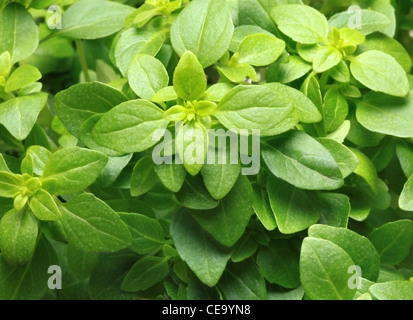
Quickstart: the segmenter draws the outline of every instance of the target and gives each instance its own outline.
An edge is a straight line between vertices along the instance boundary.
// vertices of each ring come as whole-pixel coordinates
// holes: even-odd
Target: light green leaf
[[[182,56],[175,70],[173,79],[174,89],[180,98],[191,101],[199,99],[205,92],[207,86],[207,82],[203,68],[194,54],[190,51],[186,51]]]
[[[242,41],[247,37],[251,35],[259,34],[262,35],[269,35],[274,37],[271,33],[265,30],[258,26],[252,25],[240,25],[239,27],[235,28],[234,32],[229,49],[230,51],[235,53],[239,51],[239,47]]]
[[[6,83],[5,88],[5,92],[11,92],[16,91],[22,88],[35,82],[41,78],[41,74],[37,68],[30,65],[24,65],[17,68],[10,76]]]
[[[0,171],[0,197],[9,198],[13,198],[19,194],[21,187],[23,184],[23,180],[21,176],[13,174],[14,173],[4,171]]]
[[[358,164],[358,160],[357,156],[344,145],[334,140],[326,138],[320,138],[316,140],[323,145],[331,154],[337,163],[342,174],[344,178],[348,177],[356,168]]]
[[[72,194],[81,192],[95,181],[106,165],[108,160],[107,156],[99,152],[77,147],[70,147],[59,150],[50,157],[45,166],[42,178],[52,178],[57,180],[56,193],[63,194]]]
[[[8,51],[11,57],[11,63],[13,64],[26,58],[33,54],[38,46],[39,38],[39,34],[38,29],[30,13],[22,6],[16,3],[11,3],[5,8],[4,8],[0,14],[0,52]]]
[[[34,125],[40,112],[47,102],[47,93],[35,93],[27,96],[13,98],[0,104],[0,122],[16,139],[21,140],[25,139],[28,136]]]
[[[124,19],[134,11],[132,7],[115,2],[98,0],[83,0],[73,4],[63,15],[62,28],[59,34],[67,37],[79,39],[94,39],[106,37],[120,30],[124,25]]]
[[[269,130],[276,130],[277,126],[282,127],[282,121],[290,116],[293,110],[292,103],[283,94],[283,92],[277,92],[268,87],[258,86],[237,86],[226,94],[219,104],[215,115],[221,123],[229,129],[234,131],[260,129],[262,135],[273,135],[273,131]]]
[[[178,54],[182,55],[188,50],[192,51],[198,59],[203,67],[205,68],[217,62],[225,53],[228,49],[233,35],[234,27],[231,16],[231,11],[226,1],[218,0],[194,0],[179,15],[172,25],[171,32],[171,39],[173,47]]]
[[[325,127],[327,132],[331,132],[336,130],[342,125],[344,121],[347,117],[349,111],[348,104],[346,100],[336,89],[331,89],[327,91],[324,100],[324,119]]]
[[[301,283],[305,292],[311,299],[318,300],[352,300],[357,289],[350,289],[348,283],[350,275],[348,272],[349,267],[354,265],[354,263],[348,254],[338,246],[327,240],[308,237],[304,239],[301,249],[300,266],[300,273]]]
[[[407,96],[410,90],[408,81],[406,75],[406,73],[393,57],[380,51],[372,50],[363,53],[353,59],[350,65],[351,72],[356,79],[364,85],[374,91],[382,92],[391,95],[401,97]]]
[[[336,66],[341,62],[343,57],[342,56],[341,52],[337,49],[333,47],[327,46],[323,47],[320,47],[314,57],[313,64],[313,68],[315,72],[320,73],[324,72],[331,69]]]
[[[28,208],[19,211],[12,209],[3,216],[0,222],[0,242],[1,256],[6,262],[12,266],[23,266],[30,261],[34,253],[38,234],[38,224],[36,219]]]
[[[312,69],[312,65],[308,63],[302,59],[298,56],[289,56],[288,60],[287,62],[279,61],[276,62],[269,67],[267,71],[266,76],[268,82],[280,82],[286,84],[298,79],[302,77],[306,74]]]
[[[97,114],[102,114],[107,112],[116,106],[128,100],[126,96],[119,91],[109,86],[102,83],[94,82],[96,83],[85,83],[77,84],[69,88],[58,93],[55,97],[55,101],[54,105],[57,115],[68,131],[73,135],[78,136],[78,132],[80,128],[88,119]]]
[[[133,91],[140,97],[144,99],[151,100],[155,93],[168,85],[169,81],[168,73],[162,63],[157,59],[147,55],[138,54],[134,56],[130,62],[128,69],[128,73],[129,83]]]
[[[271,16],[277,24],[279,29],[285,34],[297,42],[305,44],[311,44],[326,41],[329,29],[328,22],[324,15],[310,6],[290,4],[292,5],[284,5],[275,7],[271,12]]]
[[[378,283],[374,284],[369,288],[369,292],[378,300],[413,300],[413,282],[409,281],[390,281],[392,282]]]
[[[383,14],[374,10],[362,9],[361,12],[361,27],[357,30],[366,35],[368,35],[374,32],[383,30],[390,25],[390,20]],[[334,15],[329,19],[329,23],[330,27],[336,27],[338,30],[344,27],[348,27],[350,20],[354,21],[355,15],[354,11],[345,11]]]
[[[37,219],[47,221],[52,221],[59,220],[62,216],[62,215],[55,202],[54,198],[46,191],[41,189],[35,193],[30,199],[29,206],[34,215]]]
[[[285,50],[285,42],[272,36],[265,34],[254,34],[246,37],[241,43],[238,50],[239,52],[239,63],[246,63],[255,66],[265,66],[270,64],[277,60]]]
[[[373,244],[366,238],[353,231],[343,228],[339,228],[323,225],[315,225],[309,228],[309,237],[318,238],[331,241],[333,243],[344,249],[356,265],[360,267],[362,271],[362,277],[372,281],[376,281],[379,275],[380,263],[380,258]]]
[[[404,138],[409,137],[413,137],[413,93],[409,94],[406,98],[398,98],[378,93],[370,93],[363,97],[363,100],[356,103],[357,109],[356,116],[361,125],[371,131]]]
[[[155,32],[144,29],[140,29],[130,28],[120,33],[115,39],[111,48],[111,59],[118,67],[122,74],[122,75],[127,76],[127,72],[129,64],[134,55],[141,54],[155,56],[160,50],[165,40],[165,34],[162,32]]]
[[[270,206],[268,195],[265,189],[259,186],[254,184],[253,186],[254,196],[253,208],[258,218],[267,230],[271,231],[277,228],[277,223],[273,212]]]
[[[92,135],[96,142],[103,146],[120,152],[131,153],[144,151],[157,143],[157,140],[153,141],[153,135],[157,129],[163,130],[167,127],[168,121],[164,120],[162,110],[152,103],[144,100],[132,100],[127,102],[122,103],[105,114],[99,121],[92,132]]]

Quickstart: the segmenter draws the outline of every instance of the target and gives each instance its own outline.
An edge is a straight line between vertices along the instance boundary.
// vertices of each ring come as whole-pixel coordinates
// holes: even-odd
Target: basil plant
[[[413,300],[413,96],[412,57],[413,1],[390,0],[69,0],[0,0],[0,299],[163,300]]]

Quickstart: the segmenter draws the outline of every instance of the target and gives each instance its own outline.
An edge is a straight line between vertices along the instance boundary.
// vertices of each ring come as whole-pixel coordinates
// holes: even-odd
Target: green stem
[[[81,66],[85,79],[86,82],[91,82],[91,77],[90,79],[89,71],[85,54],[82,42],[80,39],[76,39],[75,42],[77,49]]]

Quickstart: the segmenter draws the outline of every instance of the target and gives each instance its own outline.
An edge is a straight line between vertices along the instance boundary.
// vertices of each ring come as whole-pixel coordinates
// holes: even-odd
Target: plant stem
[[[85,54],[84,50],[83,45],[80,39],[76,39],[75,42],[77,49],[81,66],[85,79],[86,82],[91,82],[91,78],[90,77]]]

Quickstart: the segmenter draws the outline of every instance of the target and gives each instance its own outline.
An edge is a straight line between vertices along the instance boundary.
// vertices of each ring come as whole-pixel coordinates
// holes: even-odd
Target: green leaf
[[[329,225],[329,226],[346,228],[348,223],[349,216],[351,211],[351,206],[349,197],[343,194],[333,193],[319,193],[319,195],[321,206],[321,217],[319,223],[323,223]]]
[[[309,228],[309,237],[318,238],[331,241],[333,243],[344,249],[356,265],[360,267],[362,271],[362,277],[372,281],[376,281],[379,275],[380,263],[380,258],[373,244],[366,238],[353,231],[343,228],[337,228],[324,225],[315,225]]]
[[[374,284],[369,288],[369,292],[378,300],[413,300],[413,282],[409,281],[390,281],[392,282],[378,283]]]
[[[40,112],[47,102],[47,93],[35,93],[27,96],[13,98],[0,104],[0,122],[17,140],[23,140],[28,136],[34,125]]]
[[[38,29],[30,13],[22,6],[16,3],[10,3],[7,7],[2,10],[0,14],[0,52],[8,51],[10,55],[12,64],[22,60],[32,55],[35,51],[38,45],[39,39],[39,34]]]
[[[168,85],[169,81],[169,76],[164,66],[159,60],[148,55],[138,54],[133,57],[129,64],[128,71],[128,75],[129,83],[133,91],[140,97],[144,99],[151,100],[155,93]]]
[[[400,162],[401,167],[404,173],[407,178],[411,177],[413,174],[413,150],[412,146],[405,142],[401,141],[399,142],[398,142],[396,146],[396,150],[397,156]]]
[[[331,77],[335,80],[339,82],[346,83],[350,82],[350,72],[349,68],[345,62],[343,61],[341,61],[338,65],[332,68],[329,72]]]
[[[237,157],[237,162],[231,162],[231,152],[229,147],[224,150],[220,149],[215,149],[215,160],[214,164],[204,164],[201,170],[202,177],[206,187],[208,191],[214,198],[218,200],[224,198],[231,190],[237,181],[239,176],[241,172],[241,165],[238,160],[238,154]]]
[[[253,197],[251,185],[247,178],[243,176],[241,176],[229,194],[223,199],[222,199],[217,207],[208,211],[191,212],[196,221],[217,240],[224,245],[230,247],[234,245],[243,235],[253,213],[252,208]]]
[[[71,245],[67,245],[67,257],[68,265],[70,269],[76,277],[80,280],[85,280],[89,278],[92,272],[98,263],[101,257],[101,253],[94,253],[88,252],[78,249]]]
[[[109,86],[102,83],[94,82],[96,83],[83,83],[72,86],[68,89],[59,92],[55,97],[55,101],[54,105],[57,115],[68,131],[73,135],[78,136],[78,132],[80,128],[88,119],[97,114],[104,114],[121,103],[127,101],[127,97],[119,91]]]
[[[163,163],[159,165],[155,165],[155,171],[158,177],[166,188],[173,192],[178,192],[182,187],[184,183],[186,176],[187,172],[182,164],[177,164],[175,160],[173,163],[169,164]]]
[[[255,263],[251,260],[247,260],[236,264],[231,264],[226,270],[219,284],[226,299],[231,300],[265,300],[267,295],[265,281],[262,277]]]
[[[146,254],[150,253],[161,246],[165,244],[164,231],[160,223],[157,221],[141,214],[133,213],[120,213],[120,217],[127,225],[132,235],[133,239],[133,244],[130,249],[140,254]]]
[[[196,177],[187,177],[180,191],[175,195],[179,203],[183,206],[190,209],[203,210],[213,209],[217,206],[219,202],[214,199],[208,192],[203,183],[201,178],[198,176]]]
[[[358,53],[360,53],[372,50],[377,50],[388,54],[394,58],[403,68],[407,73],[411,70],[412,66],[412,61],[408,53],[401,43],[394,39],[380,33],[375,33],[368,37],[362,45],[358,47]]]
[[[198,122],[192,122],[183,125],[179,130],[175,142],[179,157],[183,163],[186,170],[193,176],[197,175],[203,167],[205,160],[207,156],[209,143],[209,138],[207,130],[204,125]]]
[[[152,103],[144,100],[132,100],[120,104],[105,114],[96,125],[92,133],[93,138],[100,144],[105,147],[121,152],[130,153],[141,152],[155,145],[157,141],[153,141],[153,135],[158,129],[163,130],[167,127],[168,121],[164,120],[162,110]]]
[[[326,41],[329,29],[328,22],[324,15],[310,6],[290,4],[292,5],[284,5],[275,7],[271,12],[271,16],[277,24],[279,29],[285,34],[297,42],[305,44],[311,44]]]
[[[171,30],[171,38],[172,44],[176,52],[181,56],[188,50],[192,51],[196,56],[203,67],[205,68],[217,62],[225,53],[228,49],[230,44],[234,29],[230,9],[226,1],[216,0],[194,0],[179,14],[177,19],[173,22]]]
[[[376,229],[371,232],[368,238],[375,246],[380,256],[381,264],[396,265],[405,259],[408,255],[411,242],[413,238],[413,222],[410,220],[400,220],[387,223]]]
[[[131,60],[135,55],[140,54],[155,56],[160,50],[165,40],[165,34],[162,32],[157,32],[141,29],[130,28],[120,33],[113,42],[111,49],[111,59],[118,67],[122,74],[122,75],[127,76],[128,66]]]
[[[182,56],[175,70],[173,79],[174,89],[180,98],[191,101],[199,99],[204,93],[207,87],[207,82],[204,71],[202,66],[199,62],[196,56],[190,51],[186,51]]]
[[[246,63],[255,66],[265,66],[270,64],[276,61],[281,55],[285,49],[285,42],[270,35],[264,34],[254,34],[248,36],[241,42],[238,50],[239,54],[239,63]]]
[[[294,131],[290,133],[263,145],[261,153],[265,163],[272,173],[277,177],[284,180],[298,188],[310,190],[332,190],[340,188],[343,184],[343,179],[338,165],[330,153],[318,142],[303,132],[299,131]]]
[[[41,146],[35,145],[29,147],[26,151],[26,156],[29,154],[33,162],[33,169],[34,173],[40,176],[43,175],[44,168],[48,160],[52,154],[50,151],[45,148]]]
[[[298,56],[289,56],[289,57],[287,62],[279,61],[276,62],[269,67],[267,71],[266,76],[268,82],[280,82],[286,84],[298,79],[302,77],[306,74],[312,69],[312,65],[303,60]]]
[[[89,283],[89,294],[92,299],[99,300],[131,300],[136,294],[127,293],[121,289],[121,285],[125,276],[136,261],[138,257],[136,255],[129,252],[123,252],[110,255],[104,255],[95,268],[90,276]]]
[[[362,18],[360,19],[361,25],[357,30],[366,35],[368,35],[374,32],[383,30],[390,24],[390,20],[383,14],[374,10],[362,9],[360,13]],[[354,19],[355,15],[354,11],[345,11],[334,15],[329,19],[329,23],[330,27],[335,27],[338,29],[349,26],[349,21]]]
[[[281,241],[272,241],[268,246],[260,251],[257,257],[257,263],[261,273],[268,282],[279,285],[283,287],[292,289],[297,288],[300,284],[299,261],[299,253],[286,241],[279,240]]]
[[[258,247],[258,243],[255,240],[253,236],[248,234],[244,234],[244,235],[236,244],[233,248],[234,249],[231,256],[231,260],[236,263],[243,261],[246,259],[251,257],[256,251]]]
[[[15,300],[39,300],[45,297],[46,292],[50,290],[47,285],[48,283],[48,279],[52,276],[46,272],[50,266],[58,264],[57,258],[52,246],[50,244],[45,237],[41,237],[30,261],[24,268],[18,267],[13,267],[7,264],[4,259],[0,259],[0,277],[1,281],[0,290],[0,299]]]
[[[177,100],[178,98],[178,96],[176,92],[175,91],[173,86],[169,86],[159,90],[152,98],[151,101],[159,103],[161,102]]]
[[[271,177],[267,180],[267,191],[269,198],[271,207],[274,213],[280,232],[284,234],[292,234],[306,229],[317,222],[320,217],[321,209],[317,198],[314,199],[314,195],[311,192],[298,189],[291,185],[281,180]]]
[[[177,250],[180,256],[203,283],[211,287],[215,286],[221,277],[225,269],[227,263],[231,255],[231,249],[223,246],[218,243],[207,233],[199,226],[189,213],[181,211],[176,213],[173,217],[171,225],[171,235]]]
[[[261,136],[270,135],[274,135],[277,128],[277,126],[282,128],[281,131],[285,131],[282,125],[283,120],[289,117],[294,110],[292,104],[284,94],[263,86],[248,86],[242,85],[236,87],[228,92],[224,97],[219,104],[215,115],[222,124],[229,129],[234,131],[245,130],[252,130],[257,129],[261,130]],[[290,124],[289,129],[296,124]]]
[[[252,25],[241,25],[236,28],[235,28],[233,36],[230,45],[229,49],[230,51],[235,53],[239,51],[239,47],[245,38],[251,35],[257,35],[255,34],[264,35],[269,35],[274,37],[272,34],[258,26]]]
[[[342,174],[344,178],[348,177],[356,168],[358,164],[358,160],[357,156],[344,145],[334,140],[326,138],[320,138],[316,140],[323,145],[331,154],[337,163]]]
[[[256,215],[263,225],[267,230],[271,231],[277,228],[277,223],[273,212],[270,205],[267,193],[265,189],[259,186],[254,184],[253,186],[254,196],[253,208]]]
[[[357,156],[358,160],[358,164],[354,171],[355,174],[363,178],[371,188],[375,194],[378,190],[379,184],[379,177],[378,177],[376,169],[374,165],[368,157],[363,153],[357,149],[351,148],[349,149]]]
[[[336,130],[342,125],[348,114],[348,104],[344,97],[335,89],[331,89],[327,91],[324,100],[324,119],[325,127],[327,132],[331,132]]]
[[[35,193],[30,199],[29,206],[34,215],[40,220],[48,221],[52,221],[59,220],[62,216],[62,215],[55,202],[52,196],[46,191],[41,189]]]
[[[314,300],[352,300],[357,289],[350,289],[348,283],[351,274],[348,273],[349,267],[354,265],[354,263],[347,253],[337,245],[327,240],[308,237],[304,239],[301,249],[300,266],[300,273],[301,283],[307,295]]]
[[[357,120],[366,128],[371,131],[404,138],[409,137],[413,137],[413,93],[409,94],[406,98],[398,98],[378,93],[370,93],[364,96],[362,101],[357,102]]]
[[[149,256],[141,259],[133,265],[130,271],[126,275],[122,283],[121,290],[128,292],[133,292],[142,291],[148,289],[157,283],[163,280],[169,273],[169,269],[167,259],[160,257],[153,257]]]
[[[13,198],[19,194],[22,186],[23,184],[23,180],[21,176],[8,172],[4,171],[0,171],[0,197],[11,198]]]
[[[393,57],[385,53],[376,50],[372,50],[363,53],[353,59],[350,65],[351,72],[356,79],[371,90],[385,93],[390,95],[402,97],[407,96],[410,90],[408,81],[406,75],[406,73]]]
[[[337,49],[333,47],[329,46],[324,46],[326,47],[320,47],[314,57],[313,64],[313,68],[315,72],[320,73],[324,72],[331,69],[336,66],[341,62],[343,57],[342,56],[341,52]]]
[[[75,3],[63,14],[62,29],[58,34],[77,39],[96,39],[106,37],[120,30],[124,25],[124,19],[134,11],[134,8],[116,2],[97,0],[84,0]]]
[[[138,161],[134,167],[131,179],[131,193],[132,197],[137,197],[148,192],[155,184],[157,182],[154,163],[151,156],[145,156]]]
[[[278,83],[271,83],[264,85],[271,88],[278,93],[283,96],[288,98],[295,108],[297,113],[299,116],[301,122],[306,123],[315,123],[321,121],[322,117],[316,106],[314,105],[312,101],[301,92],[291,87]]]
[[[5,87],[5,92],[11,92],[16,91],[22,88],[35,82],[41,78],[41,74],[37,68],[30,65],[24,65],[17,68],[11,75],[7,81]]]
[[[53,178],[57,180],[57,186],[56,193],[63,194],[72,194],[81,192],[95,181],[106,165],[108,160],[107,156],[99,152],[77,147],[70,147],[59,150],[50,157],[45,166],[42,178]]]
[[[91,194],[84,194],[78,195],[59,207],[63,215],[62,223],[70,243],[79,249],[95,252],[112,252],[121,250],[132,245],[132,237],[127,227],[122,221],[117,213],[111,209],[108,205]]]
[[[38,233],[38,226],[37,221],[30,210],[24,209],[19,211],[12,209],[4,215],[0,222],[0,242],[1,256],[6,262],[12,266],[23,266],[30,261],[35,250]]]

